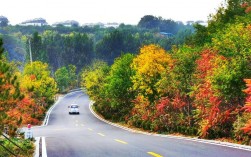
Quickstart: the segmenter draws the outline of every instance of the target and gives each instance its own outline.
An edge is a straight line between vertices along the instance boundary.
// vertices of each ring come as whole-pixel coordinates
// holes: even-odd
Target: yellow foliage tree
[[[160,97],[157,89],[156,84],[161,78],[161,73],[166,73],[170,70],[173,65],[173,61],[170,54],[167,53],[164,49],[159,46],[152,44],[145,46],[140,49],[140,54],[133,60],[132,67],[136,72],[136,75],[132,77],[133,84],[133,88],[136,92],[140,93],[149,99],[150,102],[153,102]]]
[[[36,98],[43,99],[45,102],[50,104],[51,103],[54,101],[54,97],[58,90],[57,87],[57,85],[54,79],[50,75],[48,64],[38,61],[36,61],[31,64],[27,64],[24,69],[23,75],[21,79],[22,85],[21,83],[21,87],[30,91],[34,92],[34,97]],[[43,105],[45,104],[40,104]]]

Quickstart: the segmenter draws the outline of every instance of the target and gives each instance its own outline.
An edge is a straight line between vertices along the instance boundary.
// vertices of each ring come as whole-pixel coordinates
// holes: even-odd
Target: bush
[[[234,135],[233,135],[237,141],[242,141],[244,145],[245,144],[249,144],[251,139],[251,136],[244,133],[242,129],[241,131],[241,128],[244,127],[248,120],[251,119],[251,113],[244,113],[240,116],[238,116],[236,121],[235,121],[233,125],[234,129]]]
[[[0,141],[4,146],[10,150],[15,154],[19,156],[17,157],[32,157],[34,153],[34,146],[33,141],[29,140],[18,139],[16,138],[12,138],[11,140],[23,149],[24,150],[22,150],[7,140],[3,139],[5,140]],[[0,147],[0,152],[1,156],[5,156],[7,157],[12,155],[8,152],[2,147]]]

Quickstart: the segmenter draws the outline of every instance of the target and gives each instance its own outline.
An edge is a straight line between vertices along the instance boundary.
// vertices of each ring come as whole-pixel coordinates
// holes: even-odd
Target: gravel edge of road
[[[142,134],[152,136],[156,136],[166,138],[170,138],[183,140],[192,141],[209,144],[216,145],[220,146],[233,148],[238,149],[249,151],[251,152],[251,146],[237,144],[226,142],[217,141],[213,140],[201,139],[195,138],[185,137],[170,135],[165,135],[140,131],[129,128],[106,120],[98,115],[92,108],[94,101],[91,101],[89,104],[89,108],[92,114],[98,119],[106,123],[111,125],[122,129],[130,132]]]

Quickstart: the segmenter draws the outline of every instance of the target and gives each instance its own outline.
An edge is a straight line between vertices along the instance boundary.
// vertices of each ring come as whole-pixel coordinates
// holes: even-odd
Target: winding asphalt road
[[[130,132],[108,124],[98,119],[90,112],[89,107],[90,100],[87,95],[80,91],[68,94],[60,100],[52,111],[47,126],[41,127],[33,128],[33,133],[35,137],[45,137],[47,153],[47,157],[152,157],[150,156],[159,157],[163,156],[166,157],[251,157],[251,151],[242,150],[238,149],[215,145],[180,139],[154,136]],[[80,115],[68,115],[68,104],[75,103],[80,106]]]

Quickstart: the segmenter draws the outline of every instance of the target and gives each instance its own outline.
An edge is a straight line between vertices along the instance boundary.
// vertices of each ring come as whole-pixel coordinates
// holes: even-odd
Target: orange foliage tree
[[[20,91],[18,79],[16,75],[14,74],[13,76],[14,70],[10,64],[6,60],[2,55],[3,55],[4,49],[3,50],[2,45],[3,43],[1,38],[0,40],[0,133],[6,128],[7,128],[10,134],[14,136],[16,128],[20,125],[21,121],[20,116],[17,116],[14,121],[11,116],[8,113],[12,111],[16,106],[19,101],[22,100],[23,96]]]
[[[244,90],[244,91],[247,95],[246,102],[245,106],[242,108],[246,111],[244,112],[248,112],[251,113],[251,79],[245,79],[245,81],[247,85],[247,89]],[[244,131],[244,133],[251,135],[251,119],[249,119],[245,126],[246,127],[244,127],[240,129]]]

